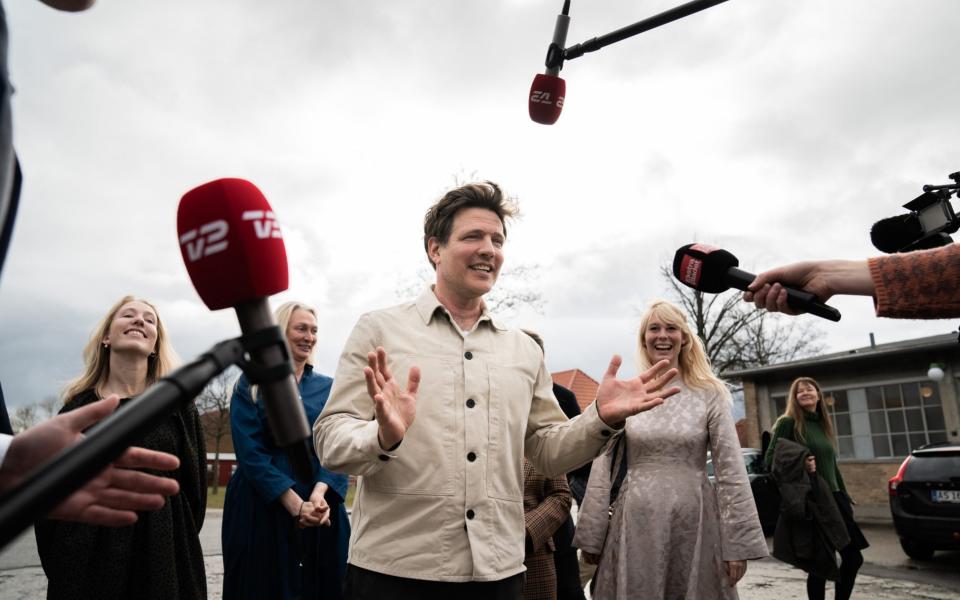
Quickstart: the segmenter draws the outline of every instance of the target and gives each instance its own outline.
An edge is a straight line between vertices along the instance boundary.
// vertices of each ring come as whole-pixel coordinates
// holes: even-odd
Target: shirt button
[[[464,357],[468,360],[469,360],[473,358],[473,356],[472,352],[468,351],[464,353]]]
[[[381,454],[377,457],[382,461],[387,461],[391,458],[387,455],[385,454]]]
[[[601,435],[605,437],[609,437],[611,436],[611,432],[608,430],[602,430],[601,433]]]
[[[476,404],[476,402],[472,399],[468,399],[466,402],[466,406],[469,408],[473,408]]]
[[[468,509],[466,512],[466,517],[471,520],[475,518],[475,513],[472,509]]]
[[[475,453],[473,452],[469,452],[467,455],[467,457],[468,461],[472,462],[476,460],[477,457]]]

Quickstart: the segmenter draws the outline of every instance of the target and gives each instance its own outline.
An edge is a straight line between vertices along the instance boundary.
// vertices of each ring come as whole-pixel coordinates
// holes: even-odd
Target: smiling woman
[[[164,423],[147,433],[136,445],[177,455],[181,467],[174,473],[181,490],[160,510],[139,514],[137,522],[129,527],[115,529],[57,521],[39,521],[35,527],[39,555],[48,580],[48,598],[111,598],[186,599],[206,597],[206,580],[203,558],[198,536],[206,511],[205,448],[203,433],[196,407],[191,403],[170,415]],[[157,309],[148,301],[127,296],[114,304],[97,326],[83,351],[85,367],[83,374],[68,385],[64,393],[65,405],[60,412],[68,412],[110,395],[120,395],[122,404],[139,395],[151,384],[169,372],[177,361]]]
[[[259,401],[256,386],[251,387],[245,375],[239,378],[232,396],[230,414],[232,437],[239,465],[230,480],[226,493],[221,534],[224,560],[223,597],[235,600],[269,598],[281,600],[334,600],[340,597],[341,584],[346,564],[350,527],[344,501],[347,494],[348,478],[325,469],[312,452],[313,481],[307,483],[296,480],[285,450],[274,443],[263,402]],[[313,370],[313,358],[318,332],[315,309],[302,303],[287,301],[276,310],[278,325],[285,333],[305,414],[311,423],[316,420],[326,403],[333,380]]]
[[[691,330],[681,309],[665,301],[654,301],[643,316],[638,337],[638,369],[642,372],[658,361],[667,360],[679,373],[680,393],[651,410],[627,418],[621,443],[594,461],[574,542],[591,562],[598,563],[593,597],[599,600],[637,598],[662,599],[736,600],[736,583],[746,572],[747,560],[765,557],[767,551],[731,414],[731,402],[725,385],[714,375],[699,338]],[[707,479],[703,456],[710,450],[716,483],[713,487]],[[614,481],[623,481],[618,494]],[[626,475],[613,477],[618,471]]]

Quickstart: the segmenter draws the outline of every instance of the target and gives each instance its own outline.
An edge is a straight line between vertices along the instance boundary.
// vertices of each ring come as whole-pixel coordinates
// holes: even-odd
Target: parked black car
[[[917,559],[930,559],[935,550],[960,549],[960,444],[943,442],[924,446],[915,450],[905,459],[897,473],[888,483],[890,506],[895,528],[904,551],[909,557]]]
[[[773,535],[779,514],[780,497],[778,489],[763,460],[763,454],[761,450],[756,448],[741,448],[744,461],[764,535]],[[714,472],[712,461],[708,452],[706,468],[708,477],[711,483],[715,483]]]

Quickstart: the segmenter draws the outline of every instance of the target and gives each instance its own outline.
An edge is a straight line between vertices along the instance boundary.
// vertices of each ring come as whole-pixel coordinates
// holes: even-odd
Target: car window
[[[904,474],[904,480],[941,480],[945,481],[960,477],[960,453],[955,454],[951,453],[946,455],[914,455],[908,464]]]

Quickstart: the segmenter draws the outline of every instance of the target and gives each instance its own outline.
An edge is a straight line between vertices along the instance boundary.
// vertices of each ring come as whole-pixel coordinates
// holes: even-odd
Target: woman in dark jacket
[[[811,479],[811,486],[819,486],[820,481],[829,488],[834,502],[846,528],[849,543],[839,549],[841,560],[836,582],[835,600],[846,600],[850,598],[857,573],[864,560],[860,551],[869,545],[853,518],[852,506],[836,461],[836,439],[828,409],[824,401],[822,392],[816,381],[802,376],[794,381],[789,392],[786,411],[774,424],[773,437],[765,458],[768,465],[772,463],[781,439],[789,440],[802,445],[809,451],[809,457],[804,453],[804,469],[809,473],[816,473],[820,477]],[[822,600],[825,596],[825,584],[827,579],[821,569],[808,570],[807,591],[809,600]],[[781,496],[789,501],[789,495],[794,492],[781,489]]]
[[[779,438],[774,453],[772,473],[781,492],[780,513],[774,536],[773,556],[820,578],[836,581],[839,573],[835,559],[835,552],[847,546],[851,541],[843,518],[826,481],[814,472],[807,472],[807,464],[813,461],[813,456],[807,447],[784,438]]]
[[[177,455],[181,466],[171,474],[179,483],[180,491],[159,510],[139,513],[136,523],[128,527],[110,528],[63,521],[44,520],[36,524],[35,531],[40,559],[48,579],[47,598],[60,600],[87,599],[201,600],[206,598],[205,566],[199,536],[206,510],[206,453],[203,433],[196,405],[189,403],[179,408],[137,441],[136,445]],[[65,404],[60,413],[71,411],[113,394],[122,398],[122,405],[173,369],[177,361],[158,311],[148,301],[126,296],[114,305],[100,323],[84,349],[84,371],[64,392]]]

